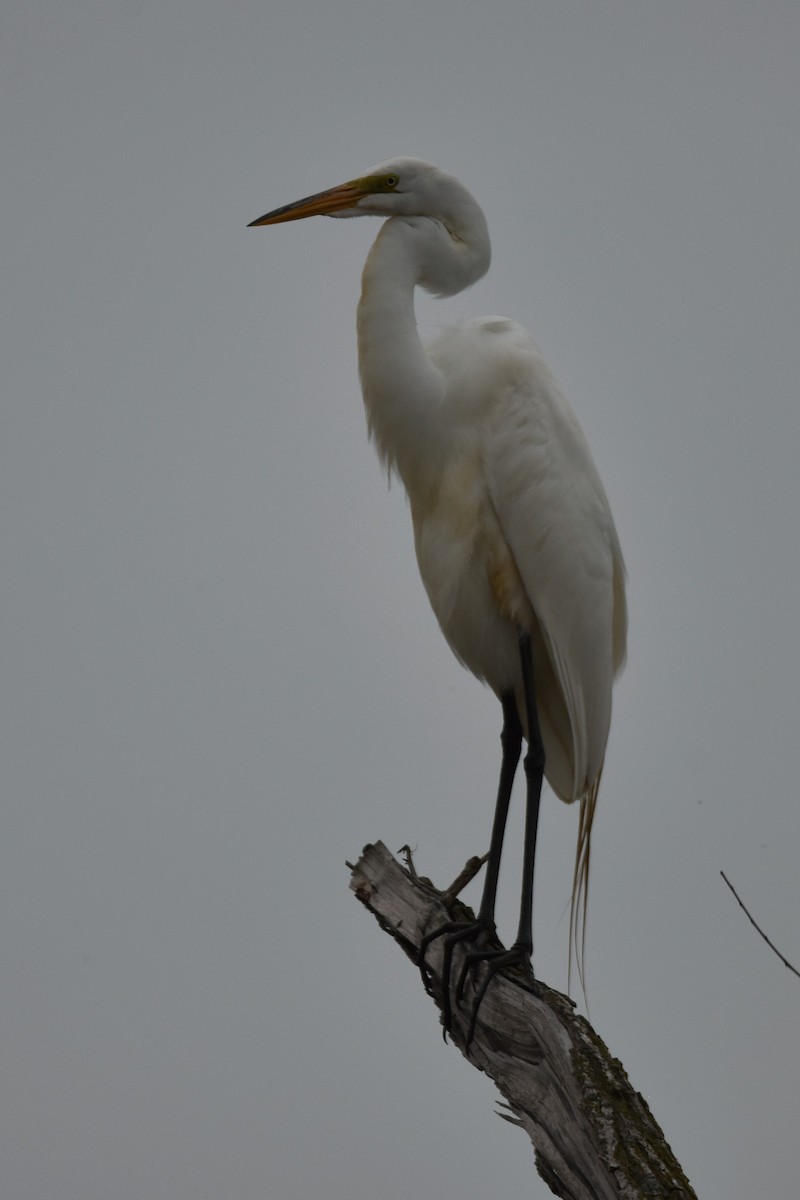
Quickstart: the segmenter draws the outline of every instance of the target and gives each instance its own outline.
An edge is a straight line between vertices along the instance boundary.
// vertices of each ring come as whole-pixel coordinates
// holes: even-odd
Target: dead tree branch
[[[467,1060],[494,1080],[505,1100],[504,1118],[524,1128],[533,1142],[537,1169],[554,1194],[564,1200],[696,1200],[695,1194],[641,1095],[632,1088],[619,1061],[613,1058],[587,1021],[575,1013],[572,1001],[542,984],[503,974],[494,979],[482,1004]],[[381,842],[366,847],[352,871],[350,888],[416,964],[420,940],[428,929],[467,912],[449,888],[445,894],[399,864]],[[435,940],[427,954],[437,1004],[441,1007],[442,944]],[[453,1028],[450,1039],[465,1054],[463,1029]],[[458,977],[463,949],[455,947],[453,976]]]

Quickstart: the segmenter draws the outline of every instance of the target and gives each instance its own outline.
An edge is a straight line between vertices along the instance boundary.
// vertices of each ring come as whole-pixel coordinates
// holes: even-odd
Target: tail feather
[[[591,786],[580,798],[579,824],[574,867],[570,908],[568,982],[568,991],[571,987],[572,965],[574,960],[583,996],[588,999],[586,982],[585,957],[591,854],[591,837],[602,772],[602,767]]]

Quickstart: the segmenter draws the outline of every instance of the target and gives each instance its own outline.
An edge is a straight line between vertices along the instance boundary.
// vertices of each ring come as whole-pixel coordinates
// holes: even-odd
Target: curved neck
[[[413,302],[414,289],[418,284],[437,295],[452,295],[466,288],[484,273],[489,263],[489,243],[482,214],[475,204],[480,221],[470,212],[470,237],[462,236],[460,227],[446,228],[442,222],[422,217],[394,217],[383,225],[365,263],[357,320],[359,369],[370,434],[387,469],[397,471],[410,494],[434,485],[440,476],[452,434],[440,418],[446,380],[428,357],[417,330]]]
[[[436,470],[443,450],[444,431],[437,420],[445,388],[443,377],[427,356],[416,326],[413,296],[421,271],[418,240],[406,221],[395,218],[385,223],[369,253],[362,276],[362,290],[357,312],[357,333],[360,377],[369,431],[380,457],[390,472],[396,469],[409,492],[424,484],[424,475]]]

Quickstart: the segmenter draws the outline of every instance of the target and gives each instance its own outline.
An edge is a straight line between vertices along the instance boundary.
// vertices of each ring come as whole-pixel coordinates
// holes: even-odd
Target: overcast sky
[[[418,867],[443,886],[488,842],[499,752],[500,706],[449,654],[418,581],[405,497],[387,484],[366,436],[356,371],[354,317],[362,261],[379,225],[367,220],[246,229],[263,211],[350,178],[396,153],[427,158],[462,178],[485,209],[493,241],[493,269],[470,293],[417,306],[423,327],[482,312],[507,314],[530,328],[582,421],[609,494],[629,568],[630,660],[619,685],[594,841],[588,960],[592,1021],[650,1104],[702,1200],[795,1195],[800,1168],[800,985],[760,941],[718,876],[724,868],[780,949],[800,965],[798,849],[800,314],[800,7],[796,3],[411,0],[123,3],[119,0],[7,0],[2,21],[3,186],[2,743],[0,838],[0,1192],[10,1200],[379,1200],[545,1195],[525,1135],[493,1116],[495,1088],[441,1041],[436,1012],[409,963],[349,894],[346,865],[367,841],[416,845]],[[565,989],[568,904],[577,815],[547,794],[543,805],[535,922],[537,974]],[[501,934],[514,937],[522,811],[515,798],[499,914]]]

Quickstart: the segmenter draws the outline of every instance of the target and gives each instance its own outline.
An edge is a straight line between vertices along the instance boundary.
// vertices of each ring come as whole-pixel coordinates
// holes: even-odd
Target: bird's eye
[[[397,187],[399,180],[397,176],[392,174],[384,176],[383,183],[387,190],[393,190]]]

